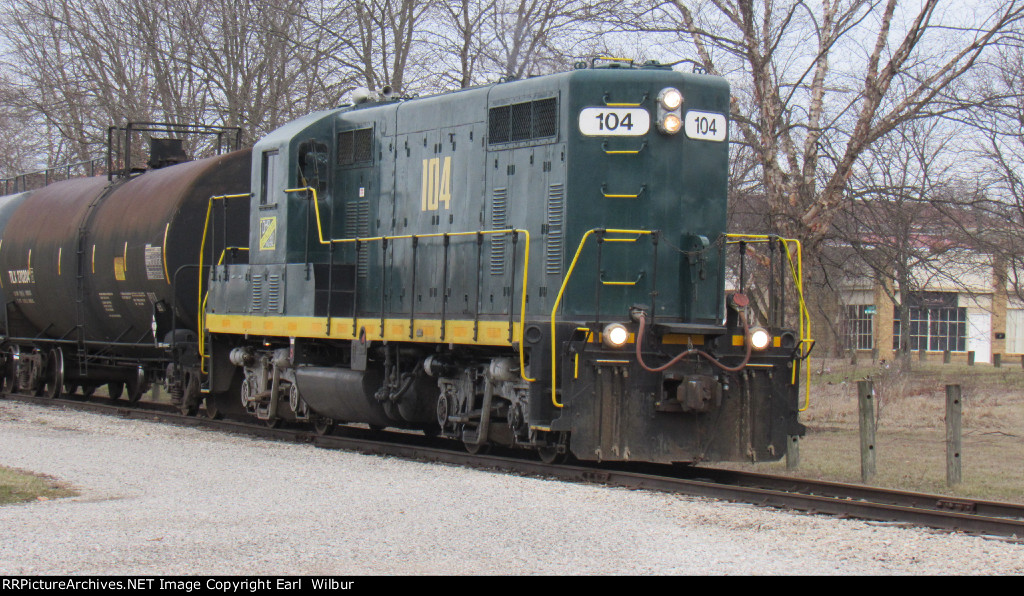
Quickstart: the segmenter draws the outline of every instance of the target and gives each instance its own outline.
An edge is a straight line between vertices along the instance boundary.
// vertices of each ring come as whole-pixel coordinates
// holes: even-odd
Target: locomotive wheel
[[[537,453],[543,463],[551,465],[557,465],[565,462],[567,458],[567,453],[558,451],[558,445],[549,445],[538,449]]]
[[[88,385],[82,385],[81,390],[82,397],[88,400],[93,396],[98,386],[90,384]]]
[[[251,420],[251,416],[242,405],[239,398],[243,384],[243,375],[240,370],[234,374],[229,388],[226,392],[210,393],[205,395],[205,416],[210,419],[221,419],[226,418],[236,420]]]
[[[124,384],[119,382],[113,382],[107,384],[107,388],[108,394],[111,400],[117,400],[121,398],[123,394],[124,390]]]
[[[67,397],[71,397],[76,396],[79,390],[79,385],[72,383],[64,383],[64,392]]]
[[[464,442],[464,446],[467,452],[472,455],[486,455],[490,450],[491,446],[489,443],[479,444],[468,443]]]
[[[212,394],[209,394],[204,400],[204,410],[206,418],[213,420],[220,420],[224,418],[224,414],[218,406],[216,400]]]
[[[324,417],[317,417],[314,423],[314,429],[317,435],[324,436],[332,434],[335,428],[335,423],[332,419]]]

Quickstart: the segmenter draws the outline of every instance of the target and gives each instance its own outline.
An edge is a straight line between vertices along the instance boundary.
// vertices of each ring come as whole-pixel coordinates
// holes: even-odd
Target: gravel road
[[[0,507],[0,575],[37,574],[277,574],[281,575],[358,574],[716,574],[1024,574],[1024,545],[983,538],[800,514],[659,493],[574,484],[334,451],[220,433],[0,401],[0,465],[51,475],[69,483],[82,492],[79,497]]]

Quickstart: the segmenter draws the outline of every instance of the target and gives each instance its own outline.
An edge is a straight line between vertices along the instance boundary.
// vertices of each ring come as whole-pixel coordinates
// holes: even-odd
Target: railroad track
[[[332,435],[321,436],[312,431],[270,427],[234,421],[184,416],[171,405],[142,402],[134,405],[95,399],[88,401],[7,395],[11,399],[42,405],[63,407],[125,417],[207,428],[279,440],[314,444],[318,447],[496,470],[511,473],[552,477],[567,481],[594,483],[754,504],[810,513],[896,523],[990,536],[1024,543],[1024,505],[967,499],[841,483],[825,482],[696,466],[621,465],[578,463],[571,465],[553,465],[534,460],[528,455],[510,450],[484,455],[472,455],[452,446],[450,441],[426,437],[418,433],[381,433],[354,426],[339,426]]]

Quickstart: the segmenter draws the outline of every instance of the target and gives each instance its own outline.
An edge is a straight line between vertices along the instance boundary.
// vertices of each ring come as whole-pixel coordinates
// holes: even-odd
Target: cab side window
[[[330,150],[327,144],[312,139],[299,143],[297,157],[298,187],[314,188],[319,198],[323,198],[327,191],[327,186],[329,175],[328,168],[330,161]]]
[[[275,150],[264,152],[262,156],[262,175],[260,201],[260,205],[266,205],[270,202],[270,198],[278,189],[278,164],[279,152]]]

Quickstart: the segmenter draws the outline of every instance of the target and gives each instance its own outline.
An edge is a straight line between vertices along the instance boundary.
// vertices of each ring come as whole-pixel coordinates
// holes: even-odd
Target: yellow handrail
[[[205,315],[204,308],[205,298],[203,292],[203,260],[205,249],[205,243],[214,201],[236,198],[251,197],[250,193],[241,194],[212,196],[210,197],[206,214],[201,242],[199,258],[198,303],[197,307],[199,347],[200,356],[201,372],[205,374],[204,334],[205,320]],[[165,244],[166,242],[166,237],[169,226],[165,230]],[[166,262],[165,264],[165,276],[166,274]]]
[[[562,408],[563,404],[559,403],[557,396],[557,358],[556,321],[557,311],[566,288],[586,242],[590,236],[599,231],[606,233],[636,235],[636,238],[609,239],[609,241],[638,241],[641,236],[653,234],[653,231],[647,230],[603,229],[598,228],[589,230],[582,237],[576,252],[567,271],[557,295],[551,313],[551,367],[552,391],[551,400],[555,407]]]
[[[319,244],[326,245],[334,243],[340,244],[358,242],[368,242],[417,239],[426,238],[436,238],[468,236],[486,236],[517,232],[521,233],[526,239],[526,247],[523,252],[522,275],[522,299],[519,309],[519,337],[515,339],[519,344],[519,377],[524,381],[531,383],[537,380],[526,377],[525,357],[522,342],[526,324],[526,302],[527,282],[529,278],[529,230],[516,228],[502,229],[483,229],[475,231],[464,231],[421,233],[411,233],[401,236],[380,236],[369,238],[341,238],[324,240],[324,224],[319,213],[319,202],[316,196],[316,189],[311,186],[305,186],[301,188],[286,188],[284,193],[301,193],[305,190],[312,192],[313,208],[316,214],[316,232],[319,239]]]
[[[805,358],[809,359],[809,351],[814,342],[811,336],[810,318],[803,293],[802,246],[798,239],[789,239],[770,235],[726,234],[726,238],[735,239],[728,243],[749,242],[763,243],[775,240],[781,241],[785,250],[795,288],[798,294],[798,310],[800,341],[802,349],[806,346]],[[798,410],[802,412],[809,408],[811,371],[808,361],[804,367],[806,373],[805,388],[805,404]],[[796,263],[794,263],[793,254],[790,248],[789,243],[794,244],[796,249]],[[792,383],[796,384],[796,370],[794,366]]]
[[[469,236],[523,233],[525,240],[519,335],[515,339],[519,345],[520,377],[527,382],[535,382],[536,379],[528,377],[525,372],[525,349],[523,343],[525,327],[525,319],[528,290],[528,279],[530,252],[530,234],[528,230],[522,229],[487,230],[467,232],[416,234],[335,239],[324,237],[316,189],[311,187],[285,189],[285,193],[311,191],[314,204],[319,243],[323,245],[378,241],[391,241],[395,240]],[[202,286],[200,282],[200,321],[204,321]],[[202,363],[203,337],[203,324],[200,324],[200,354]],[[202,267],[202,254],[205,247],[205,227],[200,255],[200,272]],[[250,195],[231,195],[211,198],[211,206],[213,199],[231,198]],[[221,255],[221,262],[225,253],[229,248],[242,248],[240,247],[227,247]],[[207,226],[211,207],[208,206]]]

